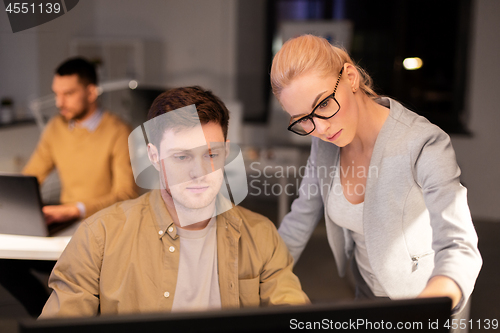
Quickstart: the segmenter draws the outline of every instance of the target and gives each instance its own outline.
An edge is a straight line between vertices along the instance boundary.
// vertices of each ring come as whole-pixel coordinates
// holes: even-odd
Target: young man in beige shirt
[[[233,204],[221,194],[228,184],[224,180],[224,167],[229,148],[227,137],[229,114],[223,103],[209,91],[196,87],[170,89],[156,98],[149,112],[148,121],[138,131],[146,134],[148,156],[153,168],[157,170],[158,188],[136,199],[118,203],[99,212],[82,223],[58,261],[49,279],[49,285],[53,290],[40,318],[168,311],[186,311],[284,304],[304,304],[310,302],[302,290],[298,279],[292,272],[293,260],[274,226],[267,218]],[[137,180],[142,175],[136,173]]]

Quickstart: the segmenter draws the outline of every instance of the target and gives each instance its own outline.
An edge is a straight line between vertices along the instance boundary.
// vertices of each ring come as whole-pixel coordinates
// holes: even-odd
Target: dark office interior
[[[101,81],[110,83],[99,99],[102,105],[116,112],[135,127],[145,121],[149,105],[160,92],[169,87],[200,85],[212,90],[225,102],[231,112],[230,140],[241,147],[249,180],[256,179],[249,166],[253,162],[267,163],[273,167],[306,164],[311,140],[294,137],[286,128],[288,119],[272,94],[269,77],[273,56],[287,37],[293,37],[297,28],[307,33],[329,34],[331,42],[346,48],[354,60],[372,75],[377,93],[397,99],[405,106],[428,119],[449,134],[461,172],[461,183],[467,188],[469,206],[478,237],[483,264],[471,298],[470,317],[473,321],[500,319],[500,249],[497,242],[500,235],[500,149],[499,113],[500,97],[498,90],[500,47],[500,1],[492,0],[421,1],[321,0],[129,0],[84,0],[63,16],[39,26],[13,34],[6,13],[0,13],[0,98],[3,102],[1,112],[8,107],[12,114],[9,119],[0,117],[0,173],[20,173],[34,149],[40,134],[40,121],[46,120],[57,112],[50,102],[53,68],[70,56],[82,55],[97,63]],[[327,240],[325,225],[321,220],[294,270],[311,301],[318,304],[351,301],[355,295],[351,276],[340,278]],[[251,190],[240,205],[264,215],[277,225],[288,211],[295,196],[285,197],[277,193]],[[29,316],[13,296],[0,287],[0,332],[15,332],[18,320]],[[55,173],[42,187],[42,199],[47,202],[57,201],[60,187]],[[405,68],[405,59],[422,60],[420,68]],[[45,103],[34,116],[32,106],[35,101]],[[287,181],[297,185],[301,178],[291,177]],[[270,185],[279,183],[281,179],[269,179]],[[42,281],[47,284],[48,275],[39,275]],[[469,332],[479,332],[474,326]]]

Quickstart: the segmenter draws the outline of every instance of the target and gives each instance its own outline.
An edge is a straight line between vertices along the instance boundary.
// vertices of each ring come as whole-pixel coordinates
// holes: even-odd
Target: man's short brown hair
[[[171,127],[190,127],[195,126],[200,123],[205,124],[211,122],[218,123],[221,127],[225,141],[227,137],[229,118],[229,111],[221,100],[210,91],[197,86],[191,87],[185,87],[169,89],[158,96],[154,101],[150,108],[147,118],[149,120],[174,110],[194,104],[196,107],[197,114],[192,114],[188,111],[182,112],[175,116],[176,119],[168,124],[160,121],[157,125],[153,126],[148,134],[149,141],[153,144],[158,147],[165,131]]]
[[[58,68],[56,69],[55,74],[62,76],[72,75],[76,74],[80,83],[86,86],[90,84],[97,85],[98,81],[96,70],[94,64],[85,59],[80,57],[71,58],[60,64]]]

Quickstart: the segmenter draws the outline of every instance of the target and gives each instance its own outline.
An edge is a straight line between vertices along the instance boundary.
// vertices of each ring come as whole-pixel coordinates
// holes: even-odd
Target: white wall
[[[19,173],[27,162],[35,148],[38,141],[39,135],[38,127],[34,124],[27,125],[23,125],[4,128],[0,129],[0,173]]]
[[[70,56],[69,42],[72,38],[81,36],[92,35],[94,32],[95,19],[94,14],[94,0],[87,0],[85,1],[80,1],[78,5],[72,10],[59,18],[37,27],[38,35],[37,44],[38,56],[35,63],[37,67],[39,76],[38,82],[39,84],[39,91],[41,96],[51,93],[51,86],[54,73],[58,65]],[[24,80],[29,80],[31,79],[28,75]]]
[[[472,2],[474,7],[471,38],[469,85],[467,91],[468,108],[470,116],[469,127],[473,135],[471,138],[453,136],[452,140],[462,172],[462,181],[468,189],[468,197],[472,215],[476,219],[500,221],[500,79],[500,40],[499,36],[500,28],[500,1],[494,0],[477,0]]]
[[[14,100],[14,107],[18,114],[23,114],[27,110],[25,101],[28,96],[37,96],[39,92],[38,87],[38,49],[37,45],[38,39],[38,32],[35,28],[27,31],[19,32],[13,35],[7,15],[4,10],[0,10],[0,98],[9,97]]]
[[[236,98],[236,32],[237,0],[86,0],[79,2],[75,8],[61,17],[37,27],[22,32],[12,33],[6,12],[0,10],[0,98],[6,96],[14,99],[17,115],[29,113],[27,105],[31,99],[51,93],[51,84],[55,68],[70,55],[70,43],[72,39],[81,37],[98,38],[138,38],[155,45],[153,49],[160,51],[146,57],[147,84],[169,86],[199,85],[212,90],[224,100],[231,101]],[[18,171],[20,161],[25,161],[33,149],[40,131],[34,125],[27,128],[1,128],[3,145],[0,145],[0,171]],[[27,133],[30,139],[27,145]],[[18,150],[23,153],[15,154]]]
[[[146,83],[172,86],[191,85],[197,84],[213,90],[218,95],[227,100],[234,99],[236,94],[236,30],[237,0],[104,0],[87,0],[79,2],[75,9],[60,17],[38,27],[14,34],[12,33],[5,11],[0,12],[0,96],[10,95],[21,105],[25,105],[29,97],[49,94],[54,69],[70,55],[69,44],[74,37],[108,38],[137,38],[158,43],[161,48],[161,56],[148,58],[154,60],[155,65],[150,71],[152,80]]]
[[[218,95],[224,99],[231,99],[235,97],[236,47],[236,0],[208,0],[203,1],[193,0],[148,0],[144,1],[130,0],[108,0],[104,1],[95,1],[95,12],[96,20],[95,37],[132,37],[160,41],[163,47],[161,62],[156,70],[161,73],[162,83],[172,86],[199,85],[211,89]]]
[[[147,41],[153,41],[161,44],[161,57],[155,66],[150,84],[161,84],[171,86],[191,85],[196,84],[212,89],[223,98],[229,99],[234,97],[234,81],[236,56],[235,43],[236,0],[208,0],[204,1],[188,0],[108,0],[104,1],[86,0],[80,1],[77,7],[64,16],[40,27],[44,33],[40,38],[39,46],[41,51],[40,61],[49,71],[40,74],[46,80],[39,83],[43,86],[47,86],[52,77],[50,71],[69,55],[68,45],[72,37],[111,38],[137,38]]]

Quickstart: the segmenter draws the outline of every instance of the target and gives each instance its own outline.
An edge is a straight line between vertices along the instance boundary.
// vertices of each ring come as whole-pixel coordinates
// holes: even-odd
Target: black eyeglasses
[[[316,117],[322,119],[328,119],[333,117],[340,109],[340,105],[335,97],[336,90],[340,81],[340,79],[343,71],[343,67],[340,71],[333,93],[325,98],[314,107],[311,113],[307,115],[295,120],[292,118],[287,129],[299,135],[303,136],[307,135],[311,133],[315,130],[315,124],[312,117]],[[329,103],[331,98],[335,103]]]

